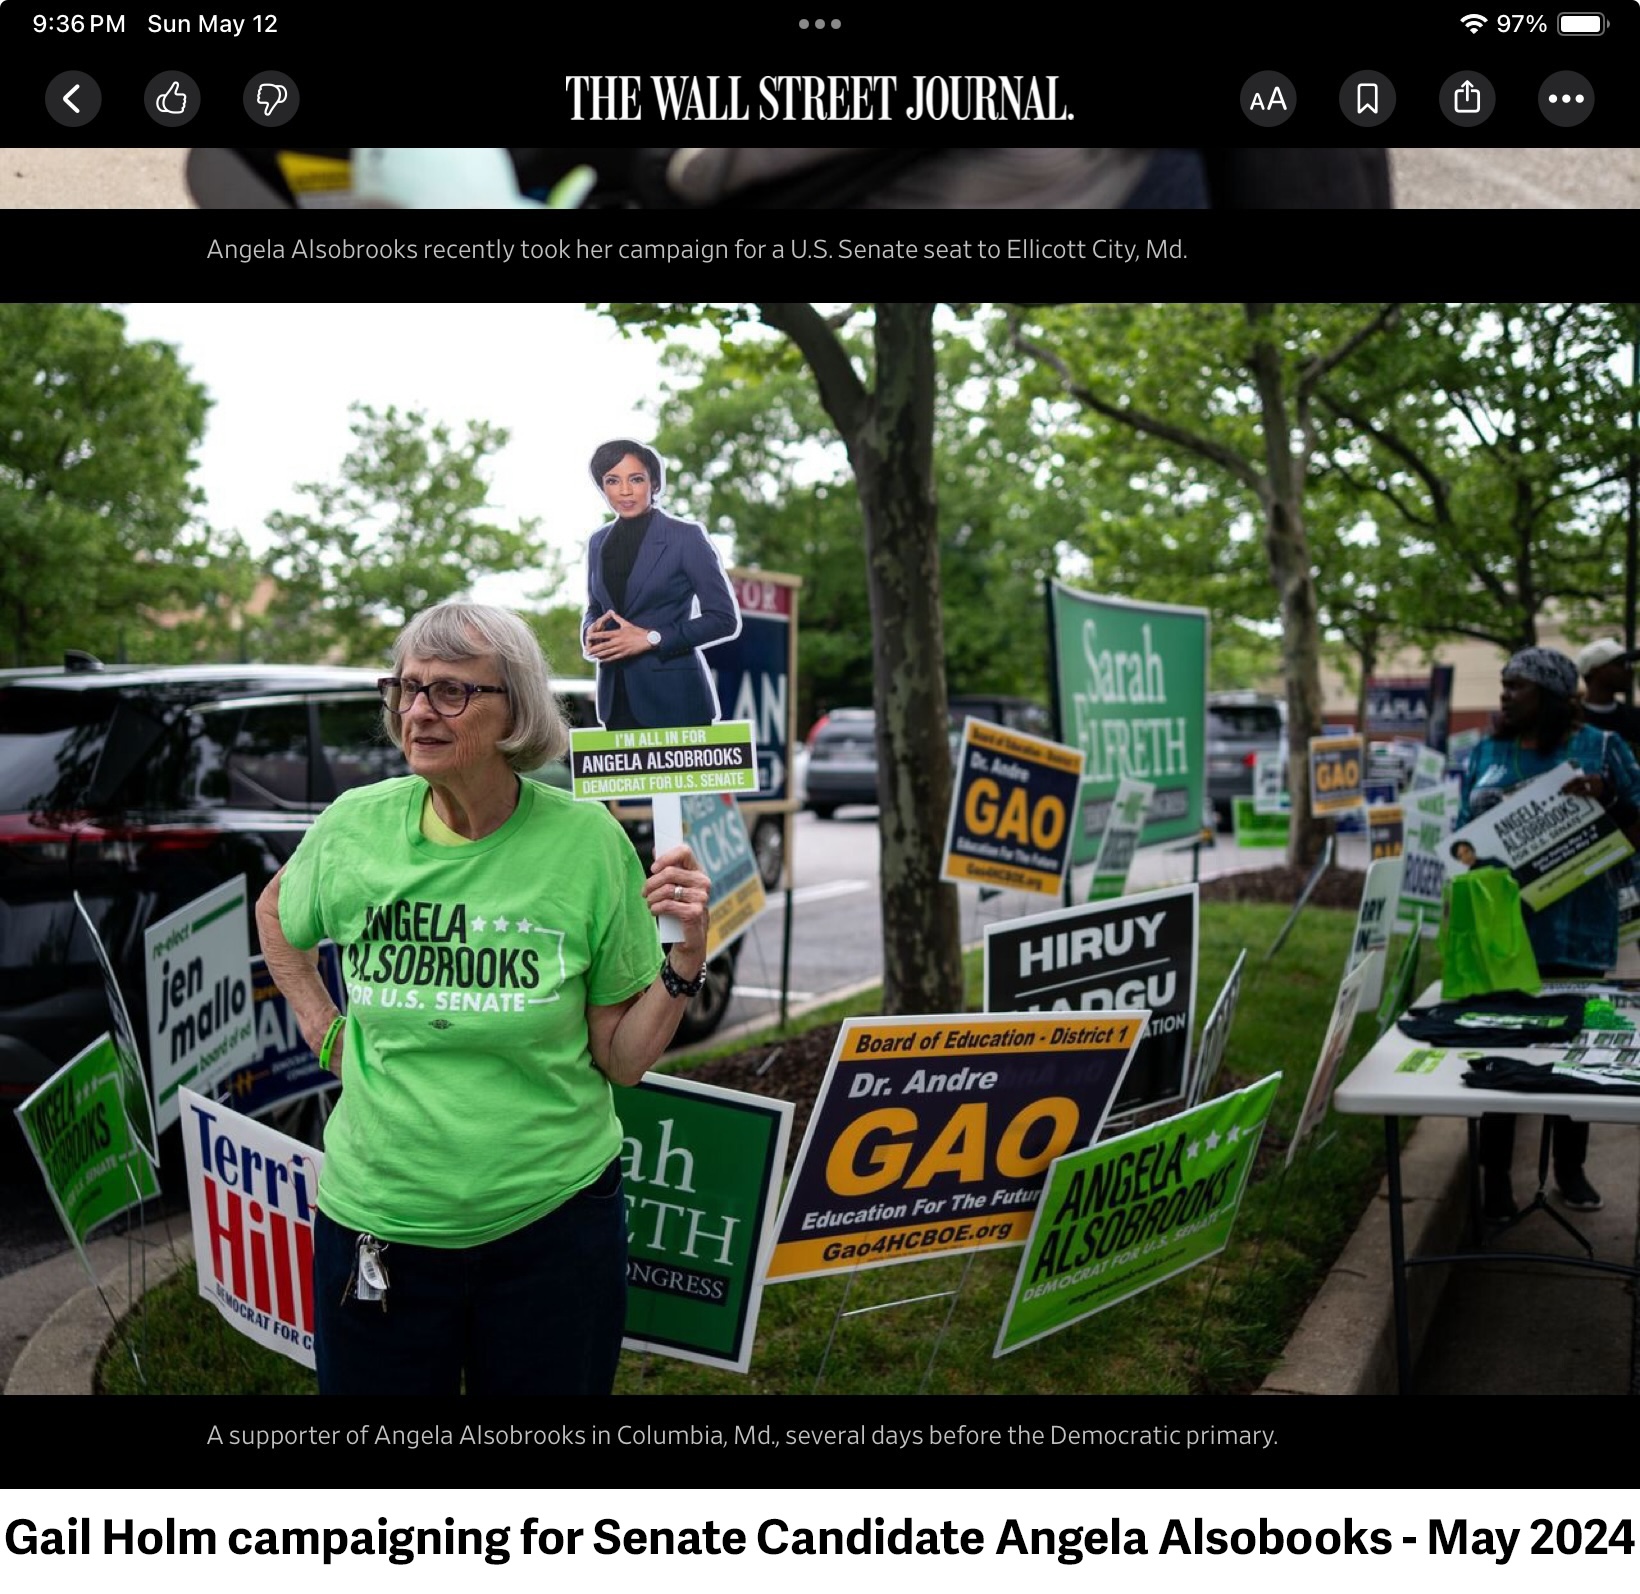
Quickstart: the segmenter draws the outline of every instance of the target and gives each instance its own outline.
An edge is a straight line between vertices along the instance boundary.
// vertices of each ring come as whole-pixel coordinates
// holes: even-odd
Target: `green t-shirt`
[[[623,1138],[608,1083],[591,1060],[585,1008],[622,1002],[654,981],[660,960],[658,934],[642,895],[642,864],[607,809],[525,778],[515,813],[493,834],[458,846],[441,845],[420,833],[426,781],[409,776],[347,791],[320,816],[285,867],[278,896],[282,929],[297,948],[330,937],[340,949],[349,1002],[341,1096],[326,1129],[320,1205],[333,1220],[391,1241],[450,1247],[479,1244],[524,1227],[592,1182],[619,1152]]]

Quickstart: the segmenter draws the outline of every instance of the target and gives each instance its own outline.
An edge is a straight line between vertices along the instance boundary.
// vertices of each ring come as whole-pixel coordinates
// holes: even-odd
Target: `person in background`
[[[1583,711],[1586,723],[1618,735],[1640,757],[1640,712],[1627,701],[1632,691],[1634,662],[1640,657],[1640,650],[1628,650],[1619,640],[1608,638],[1589,644],[1577,654],[1576,665],[1584,683]]]
[[[565,754],[568,738],[539,645],[525,622],[507,609],[452,601],[421,612],[403,629],[380,687],[387,735],[403,750],[410,774],[346,791],[319,816],[256,906],[265,962],[320,1062],[343,1076],[339,1102],[327,1125],[314,1235],[315,1356],[321,1394],[607,1395],[624,1335],[627,1228],[621,1161],[623,1134],[612,1086],[634,1085],[660,1056],[704,975],[710,882],[686,846],[661,853],[646,877],[634,848],[607,809],[521,775]],[[338,1012],[309,952],[327,937],[340,948],[348,994],[347,1016]],[[664,912],[680,920],[684,937],[662,957],[654,917]]]
[[[1532,646],[1515,653],[1502,669],[1499,711],[1492,732],[1473,747],[1460,784],[1459,828],[1503,801],[1514,789],[1566,762],[1580,771],[1562,790],[1601,802],[1632,841],[1640,830],[1640,766],[1622,739],[1579,722],[1578,669],[1566,654]],[[1608,870],[1526,917],[1526,928],[1541,975],[1551,979],[1604,979],[1616,962],[1618,927],[1617,883]],[[1516,1118],[1509,1114],[1482,1114],[1479,1133],[1484,1215],[1490,1221],[1505,1222],[1517,1212],[1510,1183]],[[1551,1119],[1555,1187],[1563,1206],[1580,1211],[1597,1210],[1603,1201],[1584,1174],[1589,1124],[1558,1116]]]

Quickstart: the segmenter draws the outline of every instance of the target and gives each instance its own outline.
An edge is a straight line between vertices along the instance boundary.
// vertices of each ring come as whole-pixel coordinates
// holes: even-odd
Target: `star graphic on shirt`
[[[515,929],[520,933],[528,934],[533,927],[526,917],[515,921]]]
[[[476,931],[481,933],[485,930],[487,921],[481,916],[475,915],[469,922],[472,928]]]
[[[504,915],[498,915],[493,919],[492,924],[497,933],[505,933],[509,927],[508,922]]]
[[[1240,1126],[1232,1126],[1227,1133],[1225,1137],[1227,1143],[1234,1144],[1238,1142],[1241,1135],[1241,1131]]]
[[[1191,1141],[1187,1147],[1185,1155],[1187,1160],[1195,1159],[1198,1155],[1200,1150],[1199,1142]]]
[[[1216,1131],[1212,1131],[1206,1138],[1206,1146],[1209,1151],[1216,1150],[1221,1142],[1221,1138]]]

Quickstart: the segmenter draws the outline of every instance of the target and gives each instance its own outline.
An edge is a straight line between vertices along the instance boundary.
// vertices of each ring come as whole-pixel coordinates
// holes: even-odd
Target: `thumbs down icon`
[[[265,117],[271,117],[276,109],[288,99],[288,91],[283,84],[271,81],[263,81],[256,86],[256,102],[261,109]]]

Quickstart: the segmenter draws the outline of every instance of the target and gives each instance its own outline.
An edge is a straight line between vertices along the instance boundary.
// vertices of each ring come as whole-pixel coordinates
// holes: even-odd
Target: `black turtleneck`
[[[623,616],[626,608],[626,592],[628,580],[654,515],[652,506],[636,516],[618,519],[604,542],[601,555],[603,580],[610,596],[612,609]]]

